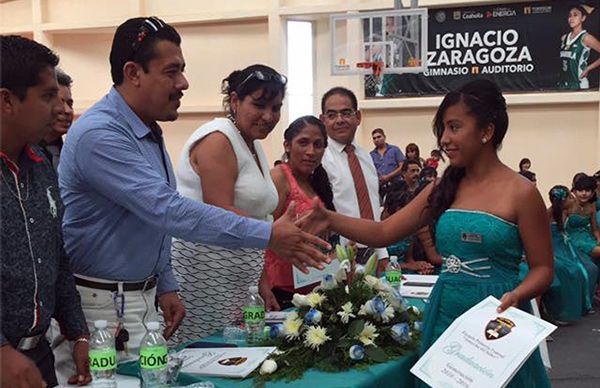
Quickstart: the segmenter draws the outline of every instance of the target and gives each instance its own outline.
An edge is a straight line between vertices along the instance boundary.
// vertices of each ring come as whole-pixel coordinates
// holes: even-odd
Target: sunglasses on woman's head
[[[277,73],[267,73],[260,70],[256,70],[252,72],[239,84],[238,88],[242,87],[246,83],[253,79],[257,79],[264,82],[273,81],[280,83],[282,85],[287,85],[287,77],[281,74]]]

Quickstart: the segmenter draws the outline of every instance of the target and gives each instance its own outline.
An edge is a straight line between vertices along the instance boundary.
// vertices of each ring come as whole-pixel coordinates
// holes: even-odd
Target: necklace
[[[21,192],[19,189],[19,184],[21,188],[24,188],[22,184],[17,183],[17,192],[15,193],[7,180],[3,171],[2,171],[1,175],[3,180],[9,191],[12,195],[20,201],[23,202],[27,201],[29,196],[29,175],[27,171],[26,176],[25,183],[26,181],[25,188],[26,190],[25,197],[21,197]]]

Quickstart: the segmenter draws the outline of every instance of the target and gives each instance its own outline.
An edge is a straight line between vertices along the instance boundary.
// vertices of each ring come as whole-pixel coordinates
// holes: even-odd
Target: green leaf
[[[344,247],[339,244],[337,245],[336,246],[336,255],[339,261],[341,262],[344,260],[348,259],[346,249],[345,251]]]
[[[365,266],[365,274],[371,275],[375,275],[376,269],[377,271],[378,258],[377,254],[373,253],[368,260]]]
[[[387,356],[384,350],[379,347],[373,346],[366,346],[365,349],[365,353],[366,353],[368,357],[377,362],[383,362],[387,361]]]
[[[364,320],[361,319],[351,322],[348,328],[348,336],[352,338],[353,338],[357,336],[361,333],[363,329],[365,324]]]
[[[346,246],[347,256],[350,262],[354,262],[355,260],[355,256],[354,249],[350,246]]]

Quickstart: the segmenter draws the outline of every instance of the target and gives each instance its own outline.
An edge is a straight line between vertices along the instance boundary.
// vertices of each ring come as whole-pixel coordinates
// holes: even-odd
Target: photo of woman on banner
[[[587,18],[594,10],[594,8],[584,3],[576,3],[569,9],[568,22],[571,31],[561,37],[561,45],[560,56],[562,63],[559,86],[564,89],[576,90],[585,89],[589,89],[589,83],[588,76],[590,72],[600,66],[600,57],[588,65],[592,48],[596,53],[600,53],[600,42],[590,33],[583,29],[583,25]]]

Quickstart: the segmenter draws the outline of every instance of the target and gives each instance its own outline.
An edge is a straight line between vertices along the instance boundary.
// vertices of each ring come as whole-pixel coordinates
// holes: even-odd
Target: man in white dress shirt
[[[361,113],[358,109],[356,96],[352,91],[342,87],[334,87],[325,93],[321,101],[322,112],[320,118],[325,124],[329,140],[322,162],[331,183],[334,197],[333,201],[337,212],[351,217],[370,218],[380,221],[379,182],[377,172],[370,154],[355,142],[355,133],[361,121]],[[384,270],[388,256],[386,248],[375,249],[380,261],[379,269]],[[370,251],[366,247],[359,245],[358,254],[358,261],[364,263],[370,255]]]

